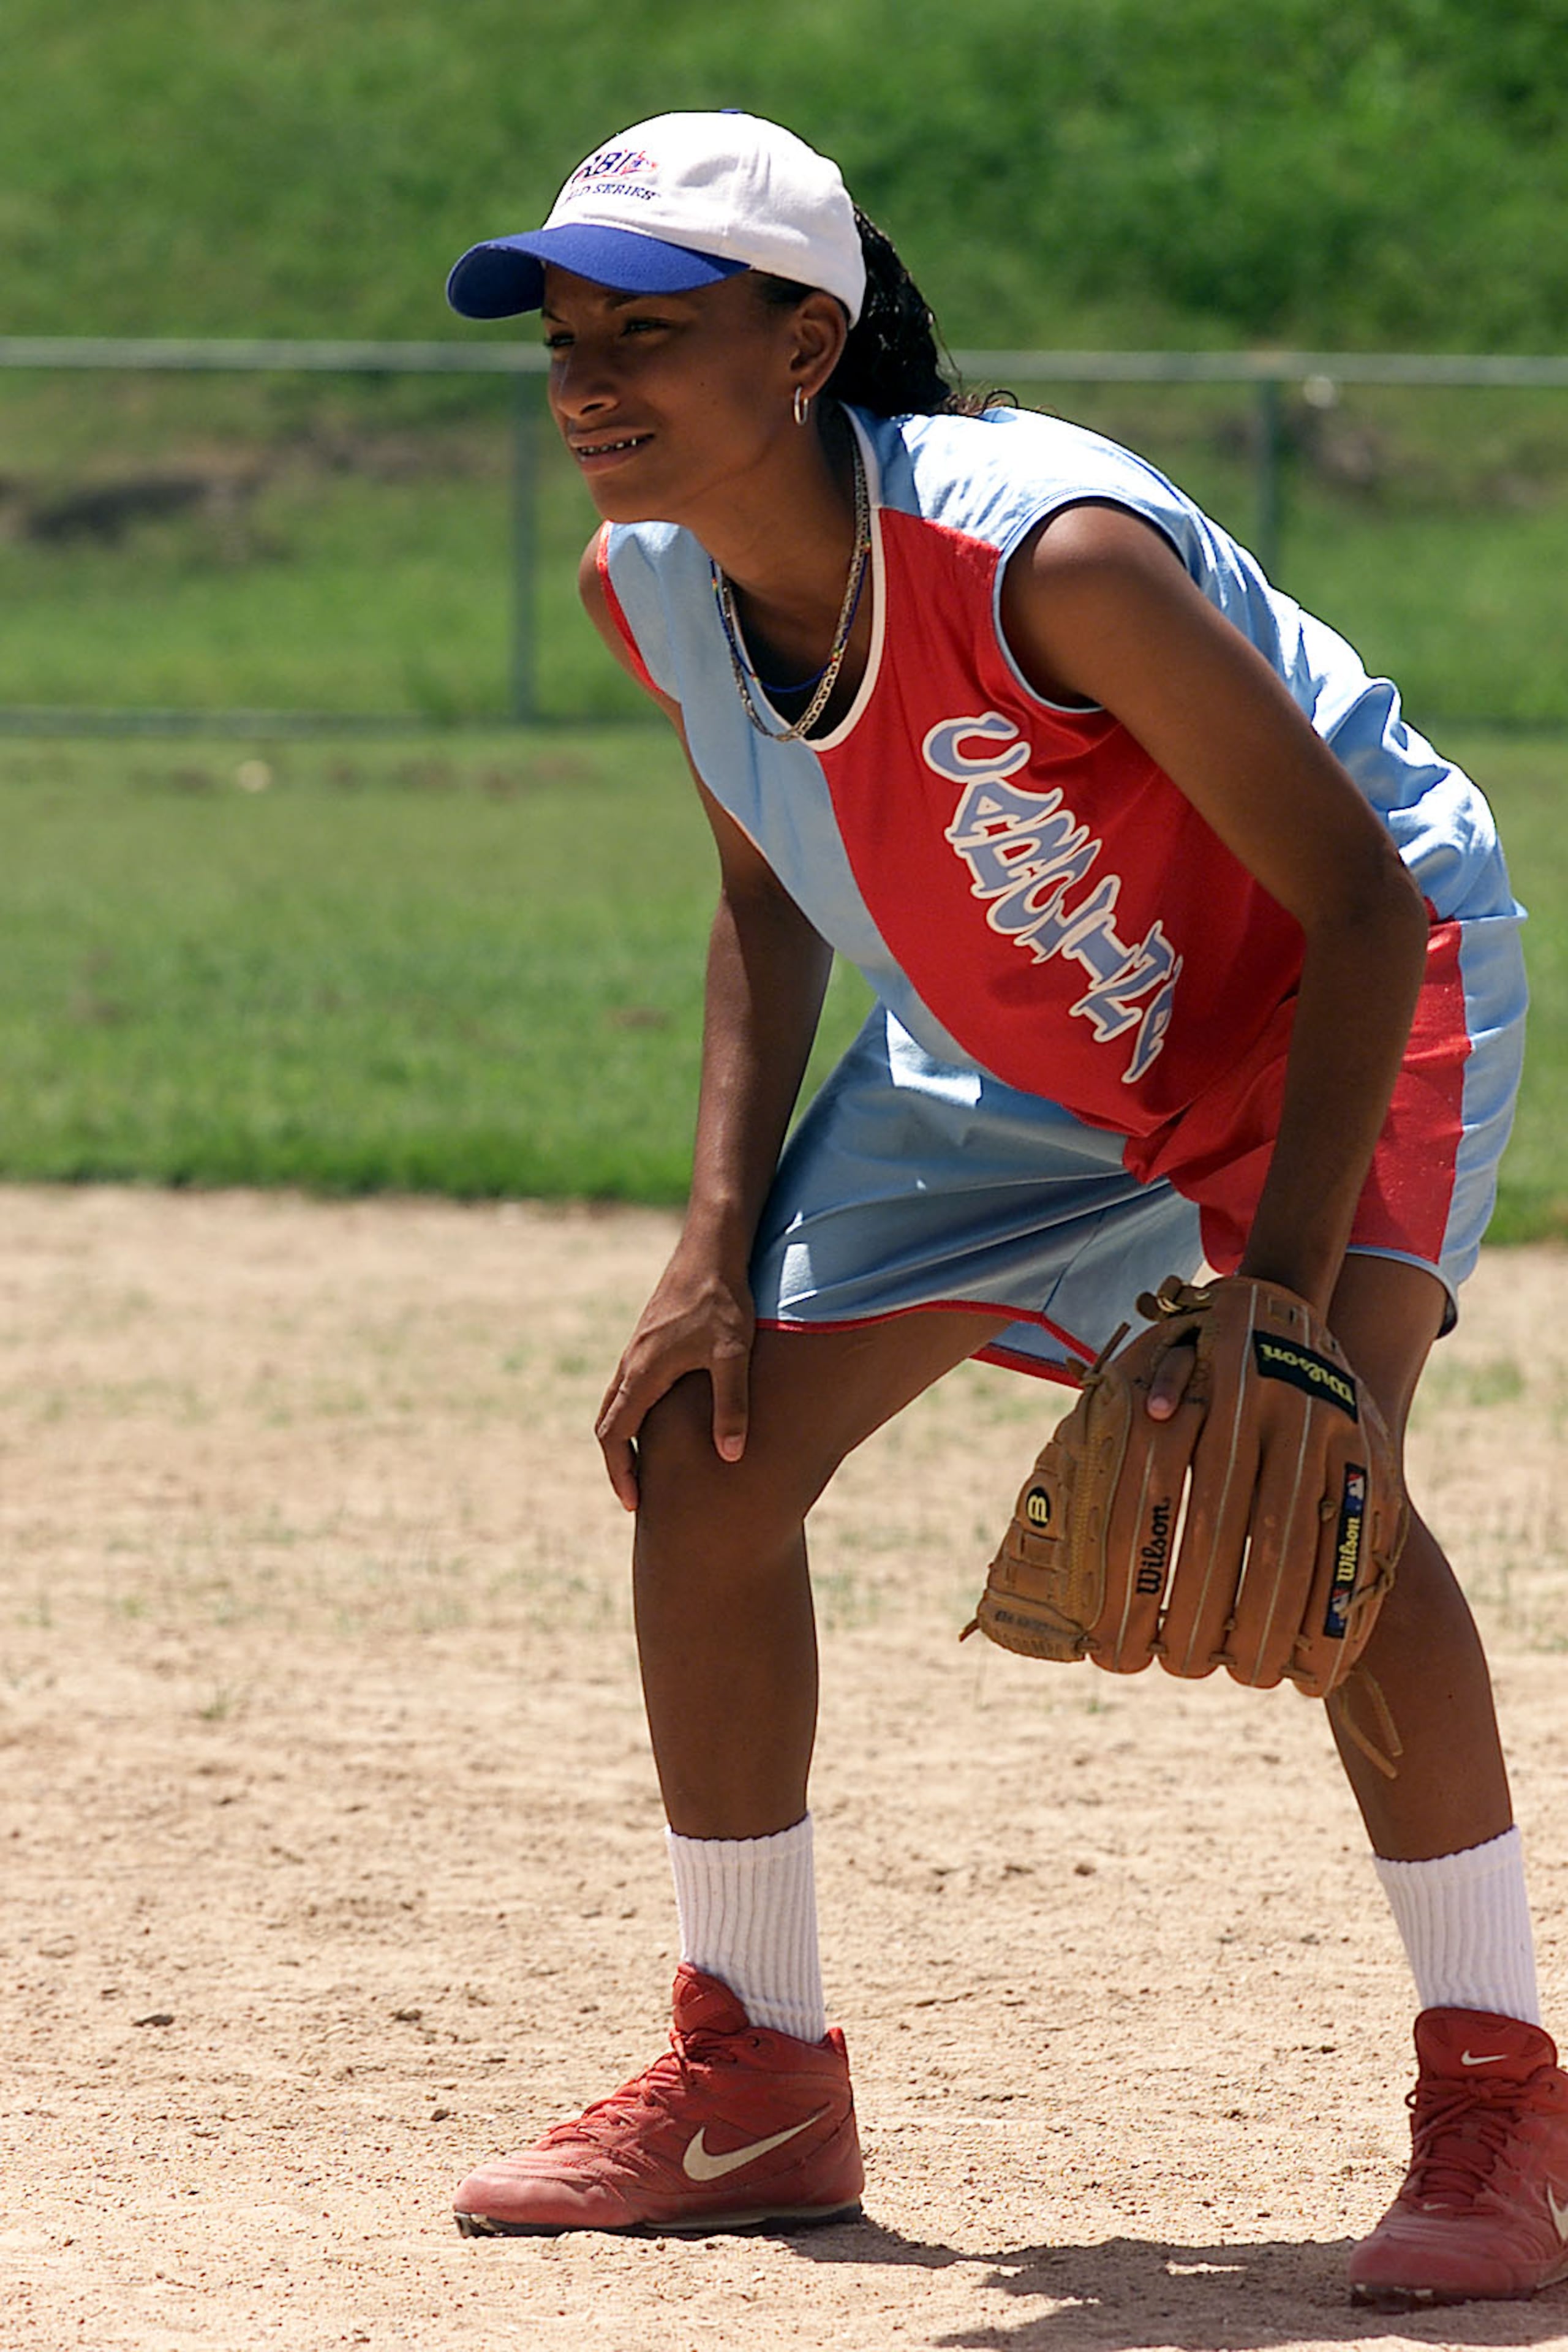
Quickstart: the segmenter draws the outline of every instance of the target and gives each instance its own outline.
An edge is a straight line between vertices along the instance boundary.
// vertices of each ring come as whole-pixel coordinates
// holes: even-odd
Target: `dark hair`
[[[976,414],[984,404],[965,396],[943,372],[935,319],[888,236],[857,205],[855,215],[868,274],[864,305],[826,390],[840,401],[884,416],[906,414]],[[757,284],[764,300],[782,306],[794,305],[813,289],[794,281],[759,273]]]

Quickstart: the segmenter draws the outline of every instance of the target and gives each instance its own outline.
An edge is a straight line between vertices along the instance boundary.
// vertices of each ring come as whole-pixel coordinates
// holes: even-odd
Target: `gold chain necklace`
[[[769,724],[752,689],[763,685],[742,649],[731,584],[710,557],[710,576],[720,619],[740,699],[752,726],[771,741],[786,742],[804,739],[826,709],[843,667],[868,570],[871,546],[870,509],[866,473],[858,439],[852,438],[855,546],[828,661],[816,679],[805,682],[816,687],[808,705],[796,722],[778,729]]]

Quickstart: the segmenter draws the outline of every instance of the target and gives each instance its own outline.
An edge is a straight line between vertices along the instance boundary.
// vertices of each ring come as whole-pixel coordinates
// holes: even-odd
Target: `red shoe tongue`
[[[1415,2021],[1416,2048],[1423,2072],[1456,2080],[1479,2081],[1489,2079],[1521,2082],[1555,2062],[1555,2050],[1544,2032],[1523,2021],[1491,2013],[1454,2009],[1426,2011]]]
[[[676,2032],[684,2037],[703,2032],[727,2033],[744,2032],[750,2021],[741,2001],[725,1984],[683,1963],[677,1971],[673,1992],[673,2022]]]

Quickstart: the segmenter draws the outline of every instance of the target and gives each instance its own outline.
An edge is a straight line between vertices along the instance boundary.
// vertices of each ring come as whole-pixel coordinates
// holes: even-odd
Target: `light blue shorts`
[[[1132,1314],[1135,1297],[1170,1274],[1194,1276],[1205,1261],[1201,1207],[1163,1177],[1142,1183],[1123,1166],[1124,1138],[1087,1126],[1057,1104],[931,1057],[879,1003],[807,1109],[786,1147],[759,1227],[751,1277],[760,1323],[780,1328],[854,1326],[921,1309],[975,1306],[1016,1317],[981,1355],[1041,1377],[1071,1380]],[[1449,1066],[1458,1082],[1432,1090],[1447,1127],[1440,1145],[1405,1127],[1392,1172],[1414,1169],[1422,1236],[1440,1233],[1441,1246],[1399,1246],[1398,1181],[1374,1184],[1378,1240],[1365,1246],[1430,1268],[1453,1298],[1474,1263],[1495,1197],[1497,1166],[1508,1134],[1521,1064],[1525,992],[1515,921],[1464,925],[1463,1010]]]

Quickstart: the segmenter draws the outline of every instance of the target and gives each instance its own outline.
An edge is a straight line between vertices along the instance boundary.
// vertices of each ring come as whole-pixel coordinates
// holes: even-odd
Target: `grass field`
[[[45,745],[0,749],[0,790],[10,851],[0,892],[9,950],[0,968],[0,1166],[6,1175],[301,1185],[334,1192],[377,1189],[674,1201],[683,1194],[700,1029],[703,939],[713,892],[704,829],[673,740],[641,728],[598,737],[239,749]],[[858,1015],[838,1007],[829,1027],[841,1042]]]
[[[391,1190],[677,1202],[684,1192],[700,1033],[702,945],[712,890],[710,850],[673,742],[654,729],[374,742],[131,745],[74,742],[0,744],[0,814],[9,851],[0,874],[0,1173],[6,1177],[289,1185],[327,1192]],[[1533,920],[1528,940],[1536,999],[1531,1070],[1495,1232],[1508,1240],[1567,1232],[1568,856],[1559,818],[1563,742],[1492,739],[1455,746],[1493,791]],[[857,975],[839,974],[824,1024],[816,1067],[847,1041],[865,1003]]]

